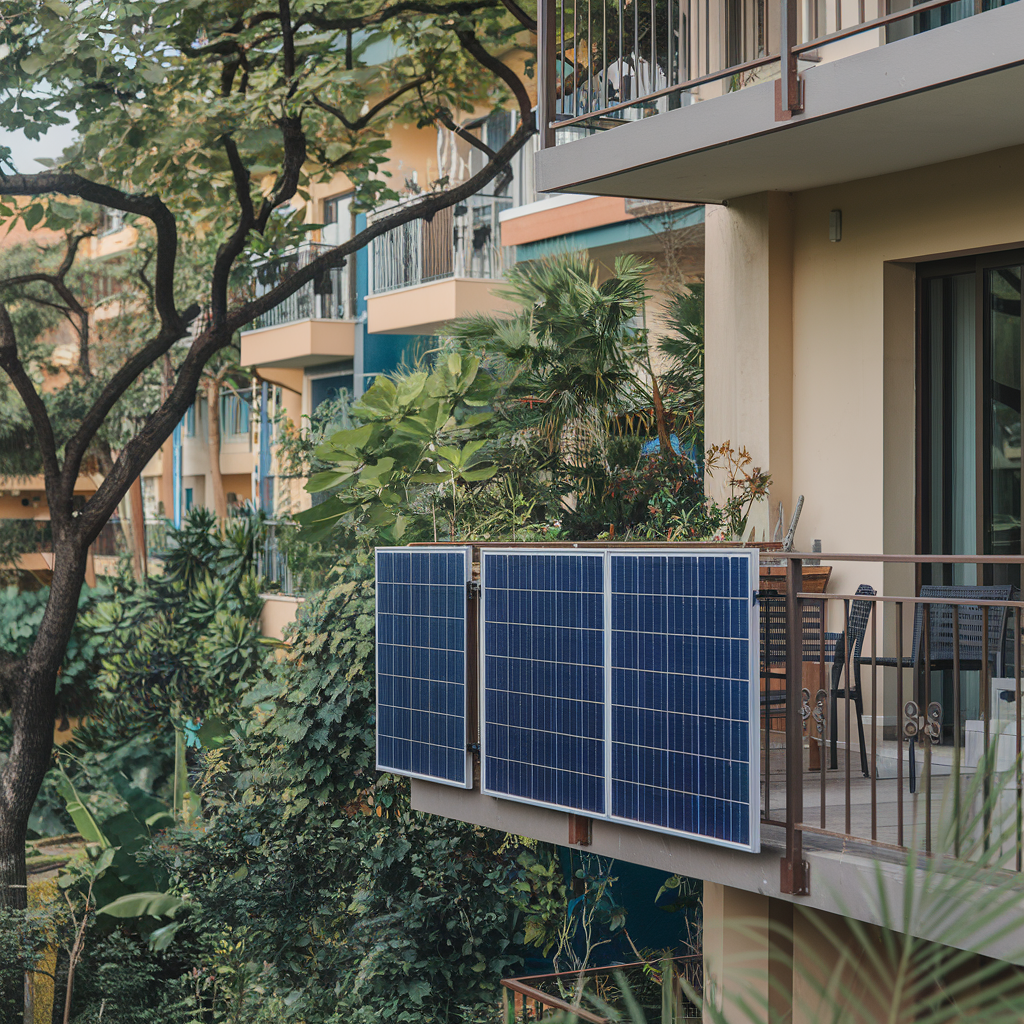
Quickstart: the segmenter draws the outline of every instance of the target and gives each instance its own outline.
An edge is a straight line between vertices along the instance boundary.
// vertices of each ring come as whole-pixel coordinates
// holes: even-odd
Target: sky
[[[45,169],[38,161],[38,157],[55,158],[72,142],[75,130],[73,125],[52,127],[40,140],[28,140],[22,132],[6,131],[0,128],[0,146],[8,146],[12,151],[12,158],[18,173],[33,173]]]

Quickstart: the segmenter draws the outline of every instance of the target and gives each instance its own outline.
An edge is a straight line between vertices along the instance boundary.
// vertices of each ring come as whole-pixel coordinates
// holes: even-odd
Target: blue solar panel
[[[755,851],[759,848],[759,827],[757,625],[753,594],[758,572],[756,551],[610,553],[610,716],[611,722],[610,813],[613,818]]]
[[[483,789],[484,793],[601,816],[606,812],[605,718],[606,704],[604,554],[545,550],[483,551],[481,558],[483,687]]]
[[[468,760],[466,734],[466,585],[471,573],[471,549],[378,548],[376,554],[377,698],[377,769],[468,788],[472,783],[472,771]]]

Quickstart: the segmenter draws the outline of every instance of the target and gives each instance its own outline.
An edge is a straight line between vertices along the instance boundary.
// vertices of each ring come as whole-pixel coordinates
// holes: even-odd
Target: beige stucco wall
[[[905,554],[915,551],[916,316],[914,264],[926,260],[1024,244],[1024,146],[905,172],[788,195],[759,194],[706,210],[707,441],[742,444],[772,473],[771,524],[781,500],[789,518],[799,493],[806,497],[795,546],[806,551],[820,538],[824,551]],[[836,564],[829,591],[849,594],[863,581],[890,595],[914,593],[914,574],[911,566]],[[842,241],[829,241],[829,212],[842,210]],[[894,686],[886,687],[886,725],[895,713]],[[752,520],[759,530],[768,524],[764,505]],[[894,647],[890,607],[884,645]],[[906,649],[913,617],[906,616]]]
[[[1024,148],[1016,148],[910,171],[786,196],[766,193],[707,210],[707,435],[710,442],[727,439],[748,445],[756,460],[766,462],[774,475],[773,503],[781,499],[789,510],[799,492],[806,496],[797,547],[820,537],[826,551],[911,552],[914,544],[914,263],[926,259],[1024,243]],[[842,241],[829,242],[829,211],[842,209]]]

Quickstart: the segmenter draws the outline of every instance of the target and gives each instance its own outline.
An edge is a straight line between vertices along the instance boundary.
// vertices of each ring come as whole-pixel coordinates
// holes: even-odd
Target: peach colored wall
[[[915,545],[915,263],[931,258],[1024,245],[1024,146],[899,173],[785,196],[755,195],[707,211],[707,439],[743,442],[773,474],[772,503],[784,502],[788,519],[798,494],[806,497],[795,546],[807,549],[817,537],[826,552],[913,553]],[[876,563],[836,565],[829,590],[849,594],[862,581],[890,594],[913,593],[913,574],[904,567],[883,568]],[[829,242],[829,211],[842,210],[842,240]],[[884,691],[887,715],[896,712],[891,686]],[[886,622],[888,646],[892,647],[892,622]]]
[[[913,263],[929,257],[1024,244],[1024,195],[1018,186],[1024,171],[1024,147],[901,173],[799,193],[789,199],[771,194],[748,197],[707,212],[707,416],[709,441],[727,437],[746,444],[777,476],[773,496],[791,508],[797,493],[806,497],[797,544],[821,537],[827,551],[909,551],[913,547],[914,393]],[[843,237],[839,243],[829,242],[829,210],[842,209]],[[787,323],[791,324],[791,352],[786,352]]]
[[[894,175],[806,192],[796,197],[793,320],[794,406],[794,482],[808,494],[805,536],[820,537],[844,550],[910,551],[914,543],[914,371],[913,264],[925,258],[1024,243],[1024,146]],[[843,237],[837,244],[828,241],[828,217],[831,209],[842,209]]]
[[[618,197],[596,197],[502,220],[501,227],[502,246],[520,245],[622,221],[629,217],[625,210],[625,200]]]
[[[436,333],[447,321],[476,312],[496,313],[514,310],[514,305],[493,293],[500,283],[488,280],[452,278],[367,298],[368,330],[374,333],[396,333],[427,334]]]
[[[783,960],[792,948],[786,938],[792,926],[792,907],[787,902],[754,892],[705,881],[702,900],[705,1000],[720,1010],[729,1024],[748,1024],[750,1018],[743,1007],[768,1005],[773,1014],[772,1020],[787,1020],[792,1004],[793,976],[791,967]],[[704,1017],[705,1024],[711,1024],[713,1019],[706,1006]]]
[[[705,444],[729,443],[749,450],[754,464],[772,472],[771,502],[757,505],[751,515],[748,528],[755,528],[758,539],[770,533],[779,500],[791,510],[792,437],[791,412],[793,380],[792,363],[792,200],[782,194],[760,194],[735,201],[728,207],[706,208],[706,391]],[[709,483],[709,490],[719,499],[727,493],[725,475],[721,471]]]
[[[352,357],[355,349],[355,328],[353,322],[336,320],[304,320],[293,323],[244,333],[241,338],[241,363],[246,366],[258,365],[271,367],[284,362],[297,361],[300,365]]]

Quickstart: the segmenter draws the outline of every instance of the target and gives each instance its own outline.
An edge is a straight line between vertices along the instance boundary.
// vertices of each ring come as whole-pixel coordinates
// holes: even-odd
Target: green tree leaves
[[[471,438],[473,429],[491,418],[489,412],[471,412],[471,408],[486,405],[495,395],[496,385],[491,376],[481,373],[479,358],[452,353],[438,358],[432,370],[411,372],[394,380],[381,375],[358,403],[352,406],[349,414],[361,425],[333,433],[316,448],[315,457],[336,467],[313,475],[306,486],[311,493],[334,492],[331,499],[295,516],[313,540],[322,537],[340,521],[393,541],[401,538],[418,491],[447,487],[452,498],[450,532],[455,534],[458,487],[490,479],[496,470],[484,454],[485,441]]]

